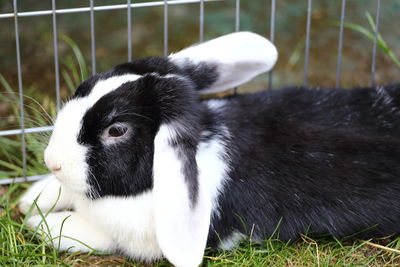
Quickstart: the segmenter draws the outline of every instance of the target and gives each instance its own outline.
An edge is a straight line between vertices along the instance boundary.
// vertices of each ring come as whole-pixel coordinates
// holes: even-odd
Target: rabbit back
[[[222,240],[228,240],[239,235],[252,235],[253,240],[261,240],[273,236],[285,241],[298,239],[301,234],[330,234],[339,238],[355,234],[359,237],[367,238],[387,235],[399,232],[400,210],[400,131],[400,117],[398,111],[400,99],[398,84],[385,87],[371,88],[359,88],[348,90],[336,90],[293,88],[233,97],[207,105],[218,116],[218,121],[226,126],[229,132],[227,143],[230,169],[224,189],[218,198],[219,210],[218,216],[214,216],[210,230],[209,245],[216,246]]]

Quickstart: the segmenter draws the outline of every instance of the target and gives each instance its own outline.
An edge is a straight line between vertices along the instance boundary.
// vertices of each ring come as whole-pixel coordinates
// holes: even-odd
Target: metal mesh
[[[18,85],[20,112],[20,129],[6,130],[0,131],[0,136],[21,135],[21,141],[23,172],[23,177],[6,179],[0,180],[0,184],[5,184],[14,182],[31,181],[41,179],[43,175],[26,177],[27,167],[26,134],[50,131],[54,128],[49,126],[30,128],[25,127],[24,101],[23,96],[24,93],[20,51],[18,20],[20,17],[41,16],[51,15],[53,27],[54,67],[56,98],[56,106],[58,111],[61,105],[60,92],[60,81],[58,51],[57,15],[62,14],[88,12],[90,13],[91,51],[92,74],[96,74],[96,58],[95,19],[94,19],[96,11],[111,10],[127,10],[127,31],[128,53],[127,57],[128,61],[132,60],[132,26],[131,15],[132,9],[144,7],[164,6],[164,55],[168,55],[168,5],[200,4],[199,25],[199,39],[201,43],[204,39],[204,6],[206,2],[227,1],[236,1],[235,16],[235,31],[240,31],[240,0],[166,0],[154,2],[134,3],[128,0],[126,4],[113,5],[95,6],[93,0],[90,0],[90,6],[86,7],[62,9],[57,9],[55,0],[52,0],[52,10],[22,12],[18,12],[17,0],[13,0],[13,13],[6,13],[0,14],[0,21],[3,19],[14,18],[16,56],[17,60],[16,64],[18,77]],[[308,85],[308,76],[310,43],[310,39],[312,27],[311,23],[312,5],[312,0],[308,0],[306,25],[304,71],[304,85]],[[343,29],[345,18],[346,0],[342,0],[339,35],[338,52],[336,72],[336,86],[340,86],[341,75],[341,64],[343,40],[344,40]],[[371,84],[375,85],[376,59],[377,41],[378,37],[381,5],[381,0],[376,0],[375,25],[376,25],[372,52],[371,73]],[[276,0],[266,0],[265,4],[270,6],[271,13],[265,15],[270,17],[270,30],[269,39],[274,42],[275,36]],[[273,73],[270,71],[268,88],[272,89],[272,83]]]

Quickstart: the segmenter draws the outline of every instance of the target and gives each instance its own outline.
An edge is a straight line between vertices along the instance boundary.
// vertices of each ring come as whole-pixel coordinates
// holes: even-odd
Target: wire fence
[[[54,59],[55,88],[56,94],[56,106],[58,111],[61,107],[60,88],[60,80],[58,50],[58,38],[57,15],[66,14],[88,12],[90,16],[91,54],[92,74],[96,74],[96,45],[95,32],[96,28],[94,16],[96,12],[108,10],[126,10],[127,22],[127,60],[132,61],[132,24],[131,15],[132,9],[148,7],[164,6],[164,55],[168,55],[169,49],[168,31],[169,15],[168,7],[172,5],[177,5],[198,4],[200,8],[199,17],[199,40],[201,43],[204,39],[204,7],[207,2],[235,1],[235,31],[240,31],[240,0],[167,0],[152,2],[134,3],[130,0],[125,4],[95,6],[93,0],[90,0],[88,7],[61,9],[57,9],[56,1],[52,0],[52,10],[47,10],[23,12],[18,12],[18,0],[13,0],[13,13],[0,13],[0,21],[4,19],[14,19],[17,76],[18,80],[19,106],[20,112],[20,128],[11,130],[4,130],[0,131],[0,136],[21,135],[21,141],[23,177],[3,179],[0,180],[0,184],[8,184],[16,182],[33,181],[41,179],[44,175],[31,176],[27,176],[27,164],[26,135],[32,133],[47,132],[53,130],[52,126],[48,126],[29,128],[25,127],[24,101],[23,97],[24,93],[22,72],[18,21],[21,17],[44,16],[52,16]],[[309,58],[310,46],[310,39],[312,28],[311,17],[313,9],[313,0],[307,0],[307,12],[304,60],[303,72],[304,70],[303,84],[307,87],[308,81]],[[344,35],[343,31],[345,20],[346,4],[347,0],[342,0],[341,5],[341,9],[337,60],[336,71],[336,86],[340,87],[341,76],[342,50],[344,39]],[[371,85],[375,85],[376,59],[376,55],[379,27],[381,4],[381,0],[376,0],[374,40],[371,53],[372,57],[370,80]],[[266,19],[265,23],[270,25],[270,31],[269,38],[274,44],[275,36],[276,0],[266,0],[265,5],[270,7],[270,20]],[[268,88],[272,89],[273,72],[269,72],[269,77]]]

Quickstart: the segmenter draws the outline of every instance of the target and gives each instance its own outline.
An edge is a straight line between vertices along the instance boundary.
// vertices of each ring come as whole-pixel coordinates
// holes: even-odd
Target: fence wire
[[[337,60],[336,77],[336,86],[337,88],[340,87],[341,67],[342,54],[343,42],[343,33],[345,17],[345,12],[346,0],[342,0],[342,4],[340,22],[339,40],[338,43],[338,56]]]
[[[20,110],[20,129],[4,130],[0,131],[0,136],[21,135],[21,143],[23,171],[23,177],[4,179],[0,179],[0,184],[8,184],[17,182],[32,181],[39,180],[47,175],[27,176],[27,167],[26,134],[37,133],[50,131],[54,128],[51,126],[28,128],[25,127],[23,76],[22,78],[21,59],[18,20],[21,17],[43,16],[52,15],[54,60],[54,67],[56,98],[56,106],[58,111],[61,105],[60,90],[60,76],[59,69],[57,16],[61,14],[65,14],[89,12],[90,16],[91,52],[92,74],[96,74],[96,61],[95,12],[110,10],[127,10],[127,58],[129,62],[133,59],[132,44],[132,11],[138,8],[163,6],[164,10],[164,38],[163,45],[164,55],[168,55],[169,49],[168,44],[168,36],[169,16],[168,7],[172,5],[181,5],[198,3],[200,8],[199,19],[199,41],[204,42],[204,13],[205,3],[209,2],[226,1],[235,1],[235,20],[234,31],[240,31],[240,0],[166,0],[153,2],[131,3],[135,1],[127,0],[127,4],[94,6],[94,0],[90,0],[88,7],[61,9],[57,9],[56,4],[56,0],[52,0],[52,9],[48,10],[21,12],[18,12],[17,0],[13,0],[13,12],[0,14],[0,19],[14,18],[16,58],[16,63],[18,78],[19,106]],[[309,57],[311,42],[312,18],[312,0],[308,0],[307,5],[307,18],[305,27],[306,31],[304,65],[304,85],[307,86],[308,80]],[[339,87],[341,78],[341,65],[344,35],[343,31],[345,19],[346,0],[342,0],[340,20],[337,64],[336,71],[336,86]],[[379,34],[381,0],[376,0],[375,28],[373,45],[372,50],[371,75],[371,85],[375,84],[377,42]],[[270,5],[270,31],[269,38],[273,44],[275,40],[276,0],[266,0],[266,7]],[[270,72],[268,77],[268,88],[272,90],[273,78],[273,73]]]
[[[375,85],[375,81],[376,63],[376,54],[377,42],[379,34],[380,14],[381,4],[381,0],[377,0],[376,12],[375,19],[375,29],[374,38],[372,55],[371,74],[371,85]]]

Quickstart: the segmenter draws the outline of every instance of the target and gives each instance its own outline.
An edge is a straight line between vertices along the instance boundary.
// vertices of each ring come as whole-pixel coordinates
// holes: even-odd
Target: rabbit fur
[[[272,68],[277,59],[277,51],[269,41],[255,33],[239,32],[190,47],[168,57],[150,57],[119,65],[105,73],[95,75],[83,82],[58,114],[52,135],[45,153],[45,162],[53,173],[32,186],[21,199],[19,207],[23,213],[34,213],[27,221],[29,226],[38,230],[45,219],[50,228],[48,242],[60,250],[85,252],[93,249],[121,253],[135,259],[149,262],[165,257],[175,266],[196,266],[201,264],[205,247],[231,249],[248,236],[257,241],[272,237],[295,242],[301,234],[330,234],[338,238],[353,235],[363,238],[379,237],[399,232],[400,210],[400,85],[394,85],[344,90],[295,87],[207,100],[200,100],[199,92],[212,92],[237,86]],[[51,211],[45,218],[37,214],[37,207],[43,212]]]

